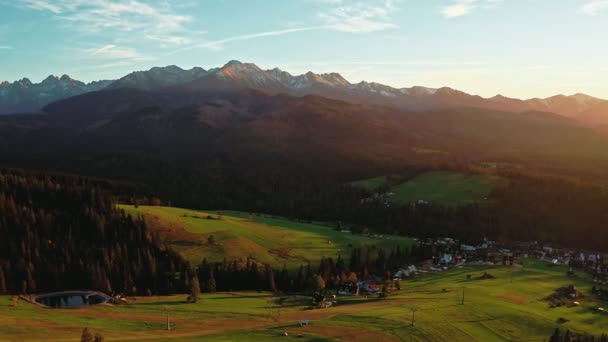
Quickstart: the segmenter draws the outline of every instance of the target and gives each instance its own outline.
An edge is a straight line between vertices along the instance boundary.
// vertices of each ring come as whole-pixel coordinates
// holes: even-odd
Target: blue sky
[[[255,63],[264,68],[278,67],[295,75],[311,70],[317,72],[339,72],[351,82],[374,81],[398,87],[419,85],[433,87],[448,86],[487,97],[499,94],[520,98],[545,97],[559,93],[570,94],[581,92],[608,99],[608,0],[197,0],[0,0],[0,80],[11,81],[25,77],[38,82],[50,74],[66,74],[85,81],[119,78],[131,71],[174,64],[184,68],[199,66],[206,68],[220,66],[232,59]]]

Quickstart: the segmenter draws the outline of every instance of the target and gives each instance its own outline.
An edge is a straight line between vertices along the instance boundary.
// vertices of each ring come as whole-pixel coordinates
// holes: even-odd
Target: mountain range
[[[179,92],[222,91],[252,89],[271,95],[284,93],[294,96],[319,95],[327,98],[341,100],[353,103],[382,105],[409,111],[419,112],[468,108],[475,108],[509,112],[526,112],[531,111],[550,112],[574,119],[584,126],[602,130],[608,128],[608,101],[581,94],[568,96],[558,95],[549,98],[521,100],[498,95],[491,98],[484,98],[446,87],[436,89],[417,86],[409,88],[396,88],[372,82],[351,83],[337,73],[318,74],[311,72],[295,76],[279,69],[264,70],[252,63],[243,63],[236,61],[230,61],[222,67],[208,70],[196,67],[186,71],[176,66],[156,67],[146,71],[133,72],[115,81],[100,81],[87,84],[72,79],[65,75],[61,77],[50,76],[39,84],[33,84],[27,78],[13,83],[3,82],[0,86],[0,114],[40,111],[46,105],[55,101],[90,92],[115,90],[127,88],[149,91]]]
[[[87,84],[83,82],[73,79],[67,75],[59,77],[50,74],[46,79],[39,83],[32,83],[27,77],[9,84],[7,81],[0,83],[0,114],[15,113],[22,113],[39,111],[45,105],[65,98],[103,89],[113,82],[107,80],[92,82]]]
[[[43,107],[42,112],[0,116],[0,159],[9,165],[59,169],[68,172],[87,170],[95,175],[106,177],[106,170],[119,178],[148,173],[150,168],[180,165],[189,168],[227,166],[246,169],[252,165],[267,165],[316,168],[351,171],[361,167],[370,169],[433,165],[466,165],[489,162],[513,165],[526,165],[558,173],[604,177],[608,162],[608,136],[580,119],[590,117],[589,112],[605,105],[606,101],[582,95],[559,96],[548,99],[524,101],[499,97],[485,99],[448,88],[434,89],[419,87],[397,89],[373,83],[350,83],[338,74],[307,74],[295,76],[277,69],[263,70],[255,65],[233,61],[220,68],[208,70],[197,68],[186,70],[173,66],[132,73],[100,89],[58,100]],[[598,117],[603,118],[604,111],[598,110]]]

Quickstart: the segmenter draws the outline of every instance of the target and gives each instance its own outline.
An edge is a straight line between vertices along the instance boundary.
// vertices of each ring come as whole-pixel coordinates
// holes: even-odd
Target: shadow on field
[[[132,304],[136,304],[138,306],[172,306],[186,304],[187,302],[184,298],[184,301],[166,301],[152,302],[134,303]]]

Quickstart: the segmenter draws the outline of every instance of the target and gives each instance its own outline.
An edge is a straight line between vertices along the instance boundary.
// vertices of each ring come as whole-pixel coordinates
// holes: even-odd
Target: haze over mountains
[[[130,88],[146,91],[180,93],[207,91],[220,91],[252,89],[268,94],[278,94],[283,93],[295,96],[317,95],[354,103],[377,104],[415,112],[445,110],[461,108],[476,108],[512,112],[522,112],[533,111],[550,112],[575,119],[585,126],[601,129],[608,127],[608,101],[581,94],[569,96],[559,95],[544,99],[534,99],[524,100],[509,98],[500,95],[490,98],[484,98],[446,87],[437,89],[421,87],[395,88],[373,82],[350,83],[338,73],[318,74],[311,72],[295,76],[279,69],[263,70],[254,64],[231,61],[222,67],[206,70],[197,67],[186,71],[176,66],[156,67],[146,71],[133,72],[116,81],[101,81],[88,84],[74,80],[65,75],[60,78],[50,76],[39,84],[32,84],[27,78],[13,83],[3,82],[0,88],[0,114],[40,111],[44,105],[69,97],[99,90],[105,91]]]
[[[60,160],[104,160],[107,156],[118,155],[147,159],[192,161],[220,159],[265,161],[274,159],[296,164],[304,160],[310,163],[331,162],[337,164],[353,161],[370,164],[404,165],[451,162],[463,163],[486,161],[527,162],[542,166],[572,165],[594,171],[598,166],[608,165],[608,138],[575,120],[586,115],[587,111],[607,102],[582,95],[523,101],[499,97],[485,99],[448,88],[434,89],[419,87],[397,89],[373,83],[350,83],[338,74],[308,74],[293,76],[279,69],[263,70],[254,65],[232,61],[221,68],[206,70],[198,68],[186,70],[173,66],[132,73],[98,91],[89,92],[54,102],[44,107],[44,114],[0,116],[0,154],[4,159],[35,160],[45,158],[55,164]],[[549,109],[560,111],[562,115],[551,113]]]
[[[9,84],[7,81],[0,83],[0,114],[33,112],[38,111],[46,104],[62,99],[89,92],[101,90],[113,82],[106,80],[93,82],[86,84],[80,81],[73,79],[67,75],[59,77],[50,74],[46,79],[39,83],[32,83],[27,77]]]

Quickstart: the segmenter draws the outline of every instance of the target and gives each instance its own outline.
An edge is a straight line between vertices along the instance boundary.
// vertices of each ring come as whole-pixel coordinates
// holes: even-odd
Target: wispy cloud
[[[348,6],[342,5],[346,1],[340,0],[311,0],[329,6],[331,6],[318,14],[318,18],[323,22],[317,25],[294,27],[283,29],[239,35],[226,38],[208,41],[202,43],[191,45],[175,51],[170,54],[173,54],[197,48],[215,50],[222,50],[226,44],[239,41],[243,41],[273,36],[280,36],[299,32],[317,30],[329,30],[353,33],[364,33],[384,30],[398,27],[391,21],[391,15],[398,10],[394,4],[394,0],[389,0],[377,1],[371,4],[366,4],[360,3]]]
[[[118,47],[115,45],[109,44],[97,48],[87,49],[89,56],[98,58],[109,59],[121,59],[140,60],[147,59],[140,55],[136,50],[132,48],[128,48]]]
[[[475,10],[479,8],[489,9],[498,7],[504,0],[455,0],[449,5],[443,6],[441,9],[441,13],[444,17],[449,18],[455,18],[465,16],[471,13]]]
[[[21,3],[26,7],[37,10],[46,10],[56,14],[58,14],[62,12],[62,8],[61,7],[46,0],[21,0]]]
[[[81,70],[87,70],[106,69],[116,67],[123,67],[156,60],[156,58],[144,55],[139,52],[135,48],[119,46],[112,44],[108,44],[100,46],[88,48],[69,48],[66,50],[70,51],[70,56],[75,59],[82,62],[87,66]]]
[[[101,46],[81,48],[65,48],[70,58],[79,63],[82,67],[74,69],[74,71],[88,71],[104,69],[119,69],[137,65],[142,65],[142,63],[156,61],[155,57],[143,55],[136,49],[130,47],[120,46],[113,44],[107,44]]]
[[[587,3],[583,5],[581,9],[583,13],[584,13],[591,16],[595,16],[605,11],[608,11],[608,1],[606,0],[594,0],[592,1]]]
[[[76,71],[87,71],[105,69],[112,69],[131,66],[135,63],[131,61],[122,60],[124,61],[111,62],[107,63],[95,63],[94,65],[81,68],[77,69],[74,70]]]
[[[445,6],[441,9],[441,13],[444,17],[449,18],[453,18],[467,15],[474,9],[477,7],[477,0],[460,0],[450,5]]]
[[[2,45],[0,45],[0,50],[12,50],[13,48],[12,46]]]
[[[193,41],[190,38],[181,36],[164,35],[146,35],[146,38],[152,40],[158,41],[164,44],[183,45],[189,44]]]
[[[172,54],[198,48],[210,49],[211,50],[219,50],[223,49],[224,45],[227,43],[239,41],[243,41],[272,36],[279,36],[297,32],[307,31],[320,29],[323,27],[302,27],[298,28],[293,28],[281,30],[261,32],[257,33],[234,36],[222,39],[209,41],[202,43],[189,46],[175,51],[170,54]]]
[[[170,39],[164,39],[163,44],[182,44],[185,38],[175,34],[185,31],[185,25],[192,20],[191,16],[176,13],[168,1],[153,4],[137,0],[17,0],[19,7],[42,11],[50,12],[56,19],[61,20],[64,24],[76,27],[80,32],[97,33],[112,30],[119,32],[142,32],[144,36],[157,37],[170,37]]]
[[[366,4],[360,3],[353,5],[335,7],[319,14],[319,17],[324,23],[325,28],[337,31],[355,33],[363,33],[379,31],[390,29],[399,27],[392,21],[392,16],[398,9],[392,0],[386,0],[382,2],[374,4]]]
[[[318,3],[334,5],[342,4],[345,1],[343,0],[310,0],[317,3]]]
[[[402,61],[358,61],[348,62],[340,61],[310,62],[306,61],[288,63],[282,65],[295,66],[472,66],[483,65],[484,63],[477,61],[454,61],[432,60],[404,60]],[[277,62],[272,64],[282,64]]]

